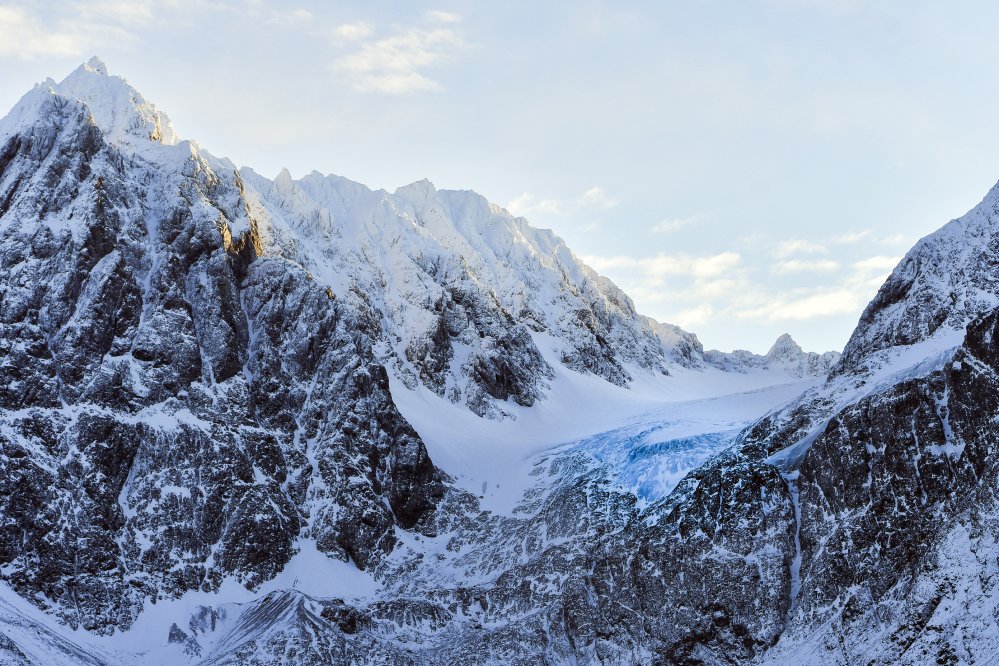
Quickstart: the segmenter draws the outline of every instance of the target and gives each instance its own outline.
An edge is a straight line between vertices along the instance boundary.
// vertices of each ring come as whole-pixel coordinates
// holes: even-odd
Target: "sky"
[[[912,243],[975,206],[999,177],[999,39],[999,3],[907,0],[662,0],[655,2],[472,2],[463,0],[335,2],[192,0],[71,0],[23,2],[0,0],[0,114],[46,76],[59,80],[95,53],[170,116],[179,135],[270,177],[286,166],[296,178],[317,169],[389,190],[426,177],[439,188],[470,189],[566,239],[576,254],[627,291],[640,312],[696,332],[707,348],[765,350],[786,331],[808,350],[842,349],[866,304]]]

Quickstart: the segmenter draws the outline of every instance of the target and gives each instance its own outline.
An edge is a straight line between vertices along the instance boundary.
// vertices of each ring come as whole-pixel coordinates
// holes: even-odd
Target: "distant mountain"
[[[840,353],[832,351],[821,354],[813,352],[806,352],[786,333],[778,338],[766,355],[757,355],[745,350],[739,350],[729,353],[724,353],[712,350],[703,355],[706,362],[726,371],[745,372],[752,369],[762,368],[769,369],[780,369],[792,376],[801,378],[814,377],[825,377],[833,366],[840,361]]]

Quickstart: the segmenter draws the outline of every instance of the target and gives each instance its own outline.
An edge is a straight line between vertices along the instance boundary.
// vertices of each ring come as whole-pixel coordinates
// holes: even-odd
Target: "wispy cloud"
[[[790,320],[806,320],[860,312],[899,261],[900,257],[874,256],[851,263],[848,272],[832,285],[809,289],[797,289],[782,293],[773,294],[767,304],[758,307],[746,308],[736,312],[738,317],[771,321]]]
[[[85,16],[94,19],[111,20],[125,24],[140,25],[147,25],[155,19],[155,4],[147,0],[136,0],[127,2],[110,0],[96,2],[78,3],[86,12]]]
[[[696,221],[696,218],[686,218],[680,219],[665,220],[661,221],[652,227],[653,233],[660,234],[665,234],[672,233],[690,225]]]
[[[839,263],[835,261],[827,259],[809,260],[791,259],[778,262],[773,266],[773,272],[777,274],[783,274],[801,272],[828,272],[833,271],[839,268]]]
[[[0,4],[0,56],[16,58],[22,60],[36,60],[47,57],[78,56],[110,42],[132,39],[130,28],[151,22],[153,15],[152,3],[140,2],[133,3],[97,2],[92,7],[83,3],[67,2],[48,13],[43,13],[36,4]]]
[[[580,206],[593,206],[604,209],[608,209],[616,206],[618,202],[607,195],[603,188],[595,186],[588,189],[583,195],[580,200]]]
[[[779,243],[774,252],[776,256],[781,258],[796,254],[824,254],[828,253],[828,248],[823,244],[802,239],[791,239]]]
[[[190,7],[191,3],[183,3],[178,0],[166,0],[159,2],[152,0],[100,0],[89,2],[82,0],[63,0],[50,3],[0,2],[0,56],[30,61],[53,57],[65,57],[91,55],[97,50],[111,44],[134,43],[138,40],[141,30],[162,21],[171,14]]]
[[[802,295],[788,294],[778,295],[765,305],[735,312],[737,317],[747,319],[758,319],[770,321],[806,320],[858,312],[862,305],[862,297],[854,290],[839,287],[825,289]]]
[[[734,252],[724,252],[718,254],[699,257],[682,254],[672,255],[661,253],[653,257],[641,258],[626,256],[605,257],[593,256],[583,257],[584,261],[598,271],[604,271],[618,268],[637,269],[648,278],[655,280],[661,280],[667,276],[676,275],[684,275],[696,278],[712,278],[723,274],[739,265],[741,258],[739,254]]]
[[[850,232],[841,234],[834,236],[830,239],[831,242],[839,244],[853,244],[865,239],[869,238],[874,234],[870,229],[854,232]]]
[[[689,308],[677,312],[672,323],[674,323],[688,330],[695,328],[709,321],[715,313],[715,309],[711,304],[705,303]]]
[[[332,31],[333,36],[337,41],[346,42],[352,42],[364,39],[373,34],[374,30],[373,26],[369,23],[365,22],[355,22],[342,24],[335,26]]]
[[[302,25],[315,20],[315,16],[311,11],[301,8],[288,8],[284,9],[268,11],[266,21],[275,25],[289,26]]]
[[[887,272],[892,270],[901,261],[901,257],[895,256],[886,256],[881,255],[874,256],[858,261],[853,264],[855,270],[859,272]]]
[[[562,200],[551,198],[542,198],[532,193],[526,192],[507,203],[505,208],[514,215],[527,217],[534,213],[540,213],[560,215],[570,215],[586,209],[606,210],[618,205],[618,201],[608,195],[601,186],[592,186],[575,199],[571,200]]]
[[[53,30],[47,27],[35,16],[16,6],[0,6],[0,35],[4,35],[0,42],[0,55],[14,57],[26,60],[32,60],[45,56],[66,56],[78,54],[86,45],[86,41],[79,32]]]
[[[886,236],[879,236],[869,229],[864,229],[856,231],[846,232],[819,239],[790,239],[778,243],[774,250],[774,255],[779,258],[784,258],[796,255],[825,255],[830,253],[830,246],[845,246],[856,245],[861,242],[874,243],[887,246],[911,245],[914,239],[898,234]]]
[[[426,20],[433,22],[450,24],[459,23],[462,21],[461,16],[455,13],[438,10],[428,10],[425,14]]]
[[[527,216],[534,212],[540,211],[544,213],[559,214],[562,210],[562,206],[557,200],[551,199],[540,199],[534,194],[525,192],[520,195],[506,204],[506,209],[512,214],[516,216]]]
[[[894,234],[883,237],[877,239],[880,244],[891,246],[897,246],[895,247],[903,246],[907,247],[912,245],[914,241],[912,237],[899,233]]]
[[[341,25],[334,29],[334,36],[341,41],[350,41],[354,46],[354,50],[336,60],[333,67],[347,75],[354,89],[363,92],[375,92],[394,95],[402,95],[442,89],[441,84],[429,74],[428,70],[444,62],[466,45],[461,36],[453,26],[461,20],[458,15],[435,11],[425,14],[428,25],[397,28],[394,33],[383,37],[373,37],[376,31],[372,25],[363,22]]]

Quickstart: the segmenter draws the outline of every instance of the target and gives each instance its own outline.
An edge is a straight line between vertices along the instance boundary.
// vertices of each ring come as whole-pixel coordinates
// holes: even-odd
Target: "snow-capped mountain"
[[[995,349],[997,190],[975,209],[915,246],[871,302],[843,355],[806,353],[786,334],[765,355],[705,351],[693,333],[640,316],[625,293],[577,259],[563,241],[469,192],[440,190],[423,180],[388,194],[333,175],[265,178],[178,138],[168,118],[95,58],[60,83],[47,81],[25,95],[0,127],[0,664],[651,663],[968,663],[989,657],[996,642],[996,456],[999,356]]]
[[[702,354],[705,361],[723,370],[745,372],[759,368],[780,369],[792,376],[801,378],[814,377],[825,377],[833,366],[839,362],[841,356],[839,352],[832,351],[821,354],[805,351],[786,333],[779,337],[765,356],[757,355],[745,350],[736,350],[730,353],[725,353],[714,350]]]
[[[375,359],[380,316],[360,305],[345,306],[297,264],[265,249],[283,229],[253,216],[240,177],[231,165],[201,153],[193,143],[177,142],[167,120],[123,81],[108,76],[102,64],[93,60],[56,85],[48,81],[27,94],[1,128],[0,187],[3,215],[0,354],[3,546],[4,579],[73,625],[100,632],[130,625],[148,599],[194,589],[216,589],[229,576],[254,587],[283,569],[303,531],[326,552],[364,568],[393,548],[396,527],[422,531],[444,493],[443,476],[432,464],[418,435],[394,407],[384,366]]]

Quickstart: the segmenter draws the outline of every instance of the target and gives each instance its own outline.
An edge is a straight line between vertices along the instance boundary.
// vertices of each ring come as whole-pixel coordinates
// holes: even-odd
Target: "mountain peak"
[[[797,357],[803,353],[802,349],[787,332],[778,337],[771,348],[766,355],[769,359],[780,358],[785,358],[790,356]]]
[[[179,142],[169,117],[147,100],[122,77],[110,75],[106,65],[97,55],[78,67],[58,84],[48,86],[48,91],[53,94],[83,103],[107,139],[114,143],[133,142],[137,139],[173,145]]]
[[[429,179],[425,178],[396,189],[395,195],[413,201],[424,200],[432,198],[437,192],[436,187]]]
[[[86,71],[105,76],[109,75],[106,65],[100,57],[95,55],[83,65],[81,67],[86,69]]]

